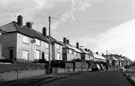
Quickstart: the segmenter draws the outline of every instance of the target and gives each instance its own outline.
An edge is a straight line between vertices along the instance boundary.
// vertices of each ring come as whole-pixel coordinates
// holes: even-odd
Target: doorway
[[[10,48],[9,53],[9,59],[13,59],[11,60],[15,59],[12,57],[14,56],[13,53],[14,53],[12,48],[11,50]]]

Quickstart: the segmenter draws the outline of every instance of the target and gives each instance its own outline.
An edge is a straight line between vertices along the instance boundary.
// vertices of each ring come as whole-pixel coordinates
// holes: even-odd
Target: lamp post
[[[49,38],[48,36],[49,40],[49,73],[50,73],[51,63],[51,55],[50,54],[51,54],[50,50],[51,46],[50,47],[51,42],[50,44],[51,40],[50,42],[51,30],[51,16],[49,16]]]

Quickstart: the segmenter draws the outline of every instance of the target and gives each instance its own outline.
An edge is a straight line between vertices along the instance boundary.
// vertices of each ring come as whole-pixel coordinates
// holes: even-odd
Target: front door
[[[11,50],[10,48],[9,53],[9,59],[14,59],[13,56],[14,56],[13,53],[14,53],[12,48]]]
[[[42,52],[42,58],[44,61],[45,57],[44,52]]]

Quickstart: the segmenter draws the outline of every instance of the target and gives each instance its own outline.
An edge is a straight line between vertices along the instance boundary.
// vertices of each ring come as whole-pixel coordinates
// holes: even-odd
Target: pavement
[[[134,85],[135,85],[135,70],[133,69],[127,69],[123,71],[124,74],[127,79]]]
[[[80,71],[76,72],[68,72],[64,73],[50,74],[45,75],[37,76],[26,78],[16,80],[8,81],[4,81],[0,83],[0,86],[39,86],[45,83],[48,83],[52,81],[64,78],[68,76],[77,75],[77,74],[81,74],[83,72],[78,72]]]

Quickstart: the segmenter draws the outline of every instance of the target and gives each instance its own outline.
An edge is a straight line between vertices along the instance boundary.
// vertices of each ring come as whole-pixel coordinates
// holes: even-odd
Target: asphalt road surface
[[[130,82],[126,79],[120,71],[107,71],[105,72],[85,72],[81,74],[72,76],[69,76],[65,78],[56,80],[52,82],[48,83],[47,83],[41,86],[132,86]]]

